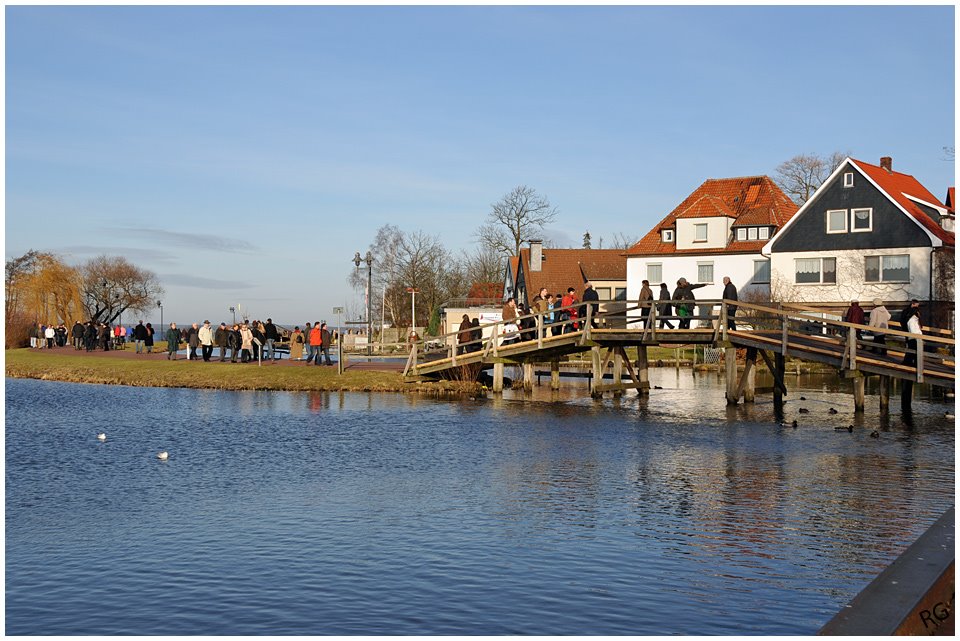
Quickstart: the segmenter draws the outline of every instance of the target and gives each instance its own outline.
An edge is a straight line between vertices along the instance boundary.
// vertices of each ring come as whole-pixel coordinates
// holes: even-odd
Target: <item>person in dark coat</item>
[[[196,351],[200,344],[199,337],[199,328],[197,323],[193,323],[187,331],[186,340],[189,348],[188,353],[188,360],[195,360],[198,356]]]
[[[472,343],[470,346],[468,351],[474,352],[481,351],[482,347],[483,332],[480,326],[479,317],[472,320],[471,339]]]
[[[177,360],[177,353],[181,339],[181,333],[177,328],[175,323],[171,323],[166,333],[168,360]]]
[[[671,294],[665,282],[660,284],[659,300],[660,302],[657,307],[657,313],[661,318],[659,326],[660,329],[668,328],[670,329],[674,329],[673,325],[666,317],[672,315],[673,308],[670,302],[672,299]]]
[[[85,348],[87,352],[94,350],[96,345],[98,333],[97,325],[91,319],[86,326],[84,338]]]
[[[599,295],[593,287],[591,282],[587,282],[584,287],[585,287],[582,299],[584,304],[582,308],[585,316],[587,305],[590,305],[591,323],[591,327],[596,329],[596,316],[599,311]]]
[[[83,348],[83,342],[85,330],[83,325],[78,319],[72,329],[72,336],[73,342],[75,349],[79,350]]]
[[[321,351],[325,358],[325,365],[334,365],[330,358],[329,349],[332,343],[332,335],[326,323],[322,323],[321,328]]]
[[[642,282],[642,286],[639,294],[638,301],[639,311],[641,323],[641,327],[646,328],[653,298],[653,293],[649,285],[649,281],[645,279]]]
[[[850,305],[845,314],[844,318],[844,322],[862,325],[866,324],[866,319],[864,311],[860,306],[858,300],[852,300]],[[856,338],[859,339],[862,337],[862,329],[856,329]]]
[[[145,334],[144,345],[148,354],[152,353],[152,350],[154,346],[154,339],[155,331],[151,323],[148,322],[145,327]]]
[[[109,325],[105,323],[101,323],[98,332],[98,340],[100,348],[108,352],[110,348],[111,332]]]
[[[724,286],[723,299],[727,300],[738,301],[738,292],[736,288],[729,277],[725,276],[723,279]],[[735,316],[737,309],[737,305],[732,305],[728,304],[727,309],[727,324],[729,330],[736,330]]]
[[[472,339],[472,324],[468,314],[463,314],[461,323],[458,328],[457,340],[458,338],[457,354],[461,355],[471,350],[467,343],[470,343]]]
[[[135,353],[139,354],[143,353],[143,349],[146,338],[146,328],[141,320],[133,331],[133,337],[135,344]]]
[[[214,343],[219,348],[220,356],[220,362],[226,362],[227,342],[228,330],[224,322],[221,323],[214,333]]]
[[[239,329],[239,325],[235,324],[231,328],[227,333],[227,346],[230,350],[231,354],[231,362],[236,363],[241,350],[242,338]]]
[[[280,341],[280,336],[276,327],[271,318],[268,318],[266,324],[265,322],[263,332],[265,336],[265,360],[274,360],[277,358],[275,350],[275,342]]]
[[[685,301],[677,304],[677,312],[680,317],[679,326],[680,329],[689,329],[691,319],[694,313],[695,307],[693,301],[696,300],[692,290],[698,288],[704,287],[706,283],[696,284],[691,284],[684,278],[680,278],[677,282],[677,287],[674,292],[673,299],[679,301]]]

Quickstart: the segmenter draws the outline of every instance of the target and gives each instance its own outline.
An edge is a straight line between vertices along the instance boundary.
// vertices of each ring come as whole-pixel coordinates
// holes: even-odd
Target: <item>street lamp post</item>
[[[407,292],[411,293],[412,298],[411,321],[411,329],[415,334],[415,328],[416,324],[415,319],[415,299],[416,295],[420,291],[417,289],[412,287],[408,287]]]
[[[368,269],[368,281],[366,298],[367,306],[367,355],[371,355],[372,351],[372,267],[373,261],[372,252],[368,250],[365,257],[361,258],[360,252],[356,252],[353,261],[358,270],[362,262],[365,262]]]
[[[159,308],[161,317],[160,322],[160,331],[162,332],[164,331],[163,318],[163,309],[162,302],[158,300],[157,303],[157,307]]]
[[[231,313],[233,318],[232,323],[234,325],[236,325],[235,308],[236,307],[232,306],[228,308]]]

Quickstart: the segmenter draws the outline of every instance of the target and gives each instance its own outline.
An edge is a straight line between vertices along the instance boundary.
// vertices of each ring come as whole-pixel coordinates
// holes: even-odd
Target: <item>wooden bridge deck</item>
[[[543,313],[532,314],[536,327],[519,331],[526,339],[503,343],[503,335],[520,337],[503,321],[492,324],[489,337],[459,344],[470,351],[457,355],[457,332],[440,337],[445,345],[431,349],[422,341],[412,347],[405,371],[407,377],[442,377],[467,367],[478,370],[500,363],[516,365],[554,361],[567,355],[605,348],[611,351],[630,347],[700,345],[716,348],[746,348],[828,365],[843,371],[867,375],[872,374],[953,388],[955,382],[954,339],[928,335],[915,336],[896,330],[880,331],[897,344],[890,344],[882,356],[874,343],[856,337],[856,330],[877,332],[874,328],[830,320],[814,315],[808,307],[800,311],[737,302],[743,316],[736,317],[741,327],[729,330],[726,310],[731,301],[697,301],[700,310],[711,310],[692,320],[709,326],[689,329],[657,329],[656,307],[624,306],[623,310],[594,316],[587,305],[587,317],[543,325]],[[907,338],[919,338],[916,357],[919,367],[903,363]],[[648,316],[647,328],[641,326],[639,313]],[[557,326],[565,332],[557,335],[551,333]],[[601,327],[590,327],[592,321]],[[720,313],[712,313],[717,306]]]

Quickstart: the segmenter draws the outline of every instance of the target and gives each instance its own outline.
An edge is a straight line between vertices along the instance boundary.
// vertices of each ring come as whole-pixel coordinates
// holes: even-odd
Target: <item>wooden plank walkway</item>
[[[876,329],[817,316],[814,307],[799,309],[738,303],[737,330],[728,329],[727,308],[733,301],[695,301],[701,314],[690,321],[698,327],[687,329],[658,329],[656,308],[624,305],[622,309],[595,315],[588,304],[586,317],[551,324],[541,312],[521,317],[534,323],[534,327],[516,331],[503,321],[486,325],[486,338],[457,344],[457,331],[438,338],[443,346],[430,348],[423,341],[413,344],[404,373],[411,378],[448,376],[465,368],[480,370],[498,364],[524,365],[551,362],[571,354],[607,349],[601,370],[606,370],[612,355],[628,347],[699,345],[715,348],[749,348],[776,355],[829,365],[843,372],[861,375],[877,375],[953,388],[955,380],[955,340],[937,335],[914,336],[898,330],[881,331],[889,343],[883,356],[878,345],[857,336],[857,331],[878,333]],[[917,350],[906,349],[906,338],[918,339]],[[903,363],[906,353],[914,355],[917,365]],[[646,327],[642,326],[640,313],[647,317]],[[670,321],[681,320],[671,315]],[[564,333],[553,334],[557,328]]]

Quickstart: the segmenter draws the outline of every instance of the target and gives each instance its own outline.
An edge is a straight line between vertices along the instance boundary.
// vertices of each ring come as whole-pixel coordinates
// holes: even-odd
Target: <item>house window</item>
[[[770,229],[769,227],[760,227],[759,230],[759,239],[764,240],[769,239]]]
[[[851,232],[867,232],[872,231],[872,209],[868,208],[862,208],[860,209],[853,209],[851,212]]]
[[[852,172],[844,173],[843,184],[844,187],[854,187],[854,175]]]
[[[662,276],[662,264],[653,264],[647,263],[647,280],[651,283],[658,283],[663,281]]]
[[[697,265],[698,279],[697,283],[713,283],[714,270],[714,266],[713,262],[698,262]]]
[[[748,239],[751,240],[757,240],[758,236],[758,229],[755,227],[752,227],[748,228]]]
[[[626,293],[627,291],[625,287],[614,287],[615,295],[615,301],[626,301]]]
[[[827,220],[826,232],[829,234],[832,233],[847,233],[847,210],[828,210],[826,214]]]
[[[708,238],[707,233],[707,226],[706,222],[701,224],[695,224],[695,242],[706,242]]]
[[[752,281],[755,284],[766,284],[770,283],[770,260],[754,260],[754,275]]]
[[[865,282],[910,282],[910,262],[909,255],[887,255],[883,256],[865,256]]]
[[[598,296],[601,301],[610,301],[611,289],[608,287],[602,287],[600,288],[596,288],[596,292]]]
[[[674,242],[674,231],[671,229],[662,230],[662,242]]]
[[[798,284],[819,284],[836,283],[836,258],[813,258],[805,259],[797,258],[795,261],[795,282]]]
[[[737,241],[747,241],[747,228],[742,227],[737,229]]]

